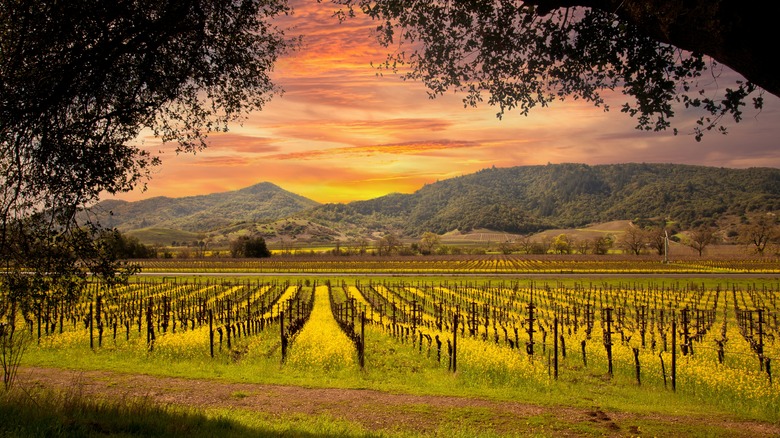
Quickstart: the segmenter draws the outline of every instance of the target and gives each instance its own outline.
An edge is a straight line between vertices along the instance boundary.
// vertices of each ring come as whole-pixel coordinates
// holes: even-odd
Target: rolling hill
[[[411,194],[392,194],[370,200],[339,204],[320,204],[284,190],[270,183],[263,183],[232,192],[182,198],[154,198],[138,202],[104,201],[97,206],[103,224],[125,231],[154,229],[173,230],[207,234],[224,239],[243,233],[260,233],[270,240],[307,240],[325,242],[361,237],[371,238],[389,230],[412,238],[428,230],[441,234],[454,231],[465,232],[481,229],[510,233],[534,233],[545,229],[582,227],[593,223],[642,218],[665,218],[686,227],[728,216],[739,216],[752,211],[780,211],[780,169],[766,168],[734,169],[672,164],[618,164],[610,165],[558,164],[485,169],[472,174],[428,184]]]
[[[206,232],[218,230],[242,222],[252,223],[272,221],[285,218],[320,204],[314,201],[284,190],[272,183],[264,182],[240,190],[206,195],[178,198],[158,197],[132,202],[117,200],[108,200],[98,203],[92,210],[103,225],[126,231],[150,228],[159,229],[171,229],[192,232]]]
[[[725,215],[740,215],[753,210],[780,211],[780,169],[765,168],[735,169],[669,164],[623,164],[590,166],[582,164],[551,165],[485,169],[476,173],[430,184],[411,194],[393,194],[371,200],[340,204],[325,204],[300,214],[314,221],[375,229],[379,226],[393,227],[408,235],[418,235],[426,230],[442,234],[454,230],[467,231],[480,228],[518,233],[528,233],[550,228],[579,227],[590,223],[639,218],[666,218],[684,226],[693,225]]]

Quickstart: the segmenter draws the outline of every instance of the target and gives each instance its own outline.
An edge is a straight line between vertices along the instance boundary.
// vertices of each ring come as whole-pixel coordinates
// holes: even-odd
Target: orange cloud
[[[376,129],[399,130],[407,131],[412,130],[439,131],[446,129],[452,126],[452,122],[447,120],[426,118],[402,118],[400,119],[391,119],[375,121],[362,121],[346,122],[342,125],[348,129],[368,129],[372,130]]]
[[[276,145],[278,140],[271,138],[258,137],[254,136],[230,133],[218,133],[210,135],[207,142],[209,150],[228,150],[241,153],[252,154],[275,152],[279,151],[280,147]]]
[[[371,156],[377,154],[412,155],[423,154],[430,151],[455,149],[462,148],[471,148],[479,145],[473,142],[442,140],[437,141],[426,141],[364,146],[358,146],[304,151],[300,152],[267,156],[266,159],[287,160],[309,160],[324,157],[332,157],[336,155],[357,156]]]

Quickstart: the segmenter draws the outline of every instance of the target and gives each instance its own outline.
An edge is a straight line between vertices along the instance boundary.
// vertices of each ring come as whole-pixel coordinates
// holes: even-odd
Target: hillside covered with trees
[[[620,164],[591,166],[582,164],[551,164],[547,165],[484,169],[476,173],[428,184],[411,194],[392,194],[370,200],[339,204],[320,204],[284,190],[270,183],[262,183],[237,191],[182,198],[153,198],[138,202],[104,201],[93,210],[105,225],[136,233],[146,229],[160,229],[223,235],[261,234],[270,239],[297,239],[310,234],[312,239],[341,240],[338,236],[373,238],[390,232],[409,237],[418,237],[427,232],[442,234],[453,231],[469,232],[480,228],[510,233],[531,234],[545,229],[582,227],[587,224],[617,220],[662,219],[673,222],[684,229],[710,223],[724,216],[740,216],[759,211],[780,211],[780,169],[764,168],[736,169],[670,164]]]
[[[122,231],[149,228],[160,228],[196,232],[205,232],[228,227],[239,222],[267,222],[285,218],[299,212],[319,205],[317,202],[287,191],[271,183],[264,182],[240,190],[206,195],[177,198],[159,197],[133,202],[117,200],[106,200],[96,205],[91,211],[104,226],[115,227]]]
[[[411,194],[393,194],[371,200],[340,204],[326,204],[303,213],[310,220],[334,224],[341,223],[373,229],[393,226],[408,235],[419,235],[428,230],[439,234],[455,230],[468,231],[481,228],[517,233],[530,233],[549,228],[579,227],[590,223],[622,219],[662,218],[676,222],[685,227],[696,226],[724,215],[741,215],[754,211],[780,211],[780,170],[767,168],[734,169],[672,164],[617,164],[613,165],[553,164],[548,165],[485,169],[476,173],[430,184]]]

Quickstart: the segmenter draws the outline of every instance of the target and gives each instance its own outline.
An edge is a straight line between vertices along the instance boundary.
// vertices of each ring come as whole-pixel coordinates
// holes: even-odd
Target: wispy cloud
[[[277,144],[277,139],[247,135],[228,133],[217,133],[209,136],[208,141],[208,149],[211,151],[230,151],[247,154],[257,154],[273,152],[277,152],[281,149]]]
[[[284,160],[310,160],[325,157],[331,158],[335,156],[372,156],[378,154],[405,155],[416,155],[425,154],[431,151],[435,151],[477,147],[480,144],[473,142],[463,141],[439,140],[437,141],[426,141],[376,145],[360,146],[312,150],[284,154],[272,155],[266,157],[267,159]]]

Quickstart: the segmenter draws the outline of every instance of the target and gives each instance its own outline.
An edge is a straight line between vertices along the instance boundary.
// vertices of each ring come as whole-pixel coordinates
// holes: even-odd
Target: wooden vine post
[[[417,301],[413,300],[411,304],[412,308],[412,333],[415,333],[417,329],[417,314],[418,308]]]
[[[477,303],[472,301],[470,304],[468,319],[468,323],[470,335],[473,337],[477,335],[478,327],[477,318],[476,313],[477,313],[476,309]]]
[[[586,346],[586,343],[587,341],[583,339],[581,342],[581,349],[582,353],[583,367],[587,368]]]
[[[647,320],[647,306],[643,305],[640,308],[640,317],[639,315],[640,323],[640,328],[641,344],[643,348],[646,346],[646,342]]]
[[[232,300],[228,299],[226,300],[227,304],[227,312],[226,321],[227,341],[227,346],[229,351],[231,348],[231,301]]]
[[[690,317],[689,310],[687,307],[681,310],[681,316],[683,327],[683,343],[681,346],[681,350],[684,356],[689,354],[693,356],[693,348],[690,335]]]
[[[757,329],[758,341],[756,347],[756,351],[759,359],[760,367],[760,371],[764,371],[764,363],[765,365],[763,346],[764,326],[763,309],[757,309]]]
[[[672,317],[672,348],[671,371],[671,380],[672,390],[676,392],[676,362],[677,358],[676,345],[677,331],[676,316],[673,310]]]
[[[281,359],[283,363],[286,359],[287,347],[287,340],[285,335],[284,326],[284,312],[280,310],[279,314],[280,324],[281,346]]]
[[[608,362],[608,373],[612,378],[613,374],[613,366],[612,343],[611,337],[612,331],[612,307],[604,309],[606,314],[605,321],[606,326],[604,330],[603,336],[604,340],[604,345],[606,350]]]
[[[635,362],[636,378],[637,384],[641,386],[640,365],[639,355],[640,351],[638,347],[633,347],[632,349],[634,357]]]
[[[364,369],[365,363],[364,356],[365,348],[365,310],[361,314],[361,326],[360,339],[359,358],[359,362],[361,370]]]
[[[534,325],[535,320],[534,315],[535,306],[532,301],[528,305],[528,315],[529,315],[527,320],[528,324],[528,329],[526,330],[529,336],[529,341],[526,346],[526,350],[528,355],[533,356],[534,354],[534,344],[533,333],[535,332]]]
[[[94,344],[93,323],[93,304],[90,302],[88,318],[89,326],[89,327],[90,349],[94,350]]]
[[[213,313],[212,309],[208,310],[209,331],[210,353],[211,358],[215,357],[214,356],[214,341],[213,318]]]
[[[453,334],[452,357],[452,371],[454,374],[457,370],[457,345],[458,323],[458,312],[456,311],[453,318]]]
[[[98,347],[101,348],[102,346],[103,322],[101,317],[102,309],[102,296],[98,294],[96,297],[96,309],[95,320],[97,324],[98,334]]]
[[[149,297],[146,316],[147,324],[147,343],[149,351],[153,351],[155,337],[153,321],[153,298]]]
[[[554,348],[553,360],[554,370],[554,379],[557,380],[558,378],[559,367],[558,356],[558,317],[556,316],[554,317],[553,326]]]

